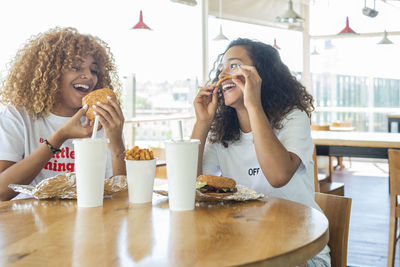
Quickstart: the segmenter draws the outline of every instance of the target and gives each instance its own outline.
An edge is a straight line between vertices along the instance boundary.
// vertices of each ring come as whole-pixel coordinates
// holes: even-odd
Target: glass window
[[[400,70],[397,66],[400,59],[400,35],[390,35],[390,31],[398,31],[398,11],[400,7],[400,3],[377,1],[375,9],[379,12],[377,16],[373,18],[363,15],[362,10],[365,2],[359,1],[352,1],[338,0],[336,1],[318,1],[310,2],[310,32],[312,36],[330,35],[330,37],[311,39],[311,48],[318,50],[318,55],[311,55],[312,91],[315,98],[316,114],[313,118],[315,123],[323,122],[328,125],[337,120],[352,121],[352,126],[356,127],[356,131],[387,131],[387,114],[399,112]],[[338,38],[337,34],[345,27],[346,17],[348,15],[350,27],[360,35],[349,36]],[[395,44],[385,45],[376,44],[383,38],[385,28],[389,33],[388,38]],[[377,36],[366,36],[362,33],[382,33]],[[366,1],[367,6],[374,3]]]

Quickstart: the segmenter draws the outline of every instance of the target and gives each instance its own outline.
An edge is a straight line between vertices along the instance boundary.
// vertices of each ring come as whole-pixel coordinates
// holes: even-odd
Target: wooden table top
[[[74,200],[38,200],[34,199],[0,202],[0,266],[41,266],[45,265],[56,266],[199,266],[253,265],[262,262],[267,266],[294,266],[303,262],[317,254],[328,242],[328,221],[321,212],[294,202],[276,198],[268,198],[264,200],[235,203],[198,203],[194,211],[180,212],[169,212],[167,197],[154,195],[153,204],[129,204],[126,191],[104,200],[103,207],[78,209]]]
[[[315,145],[338,146],[347,146],[370,147],[395,148],[400,148],[400,133],[373,132],[365,132],[327,131],[312,131],[312,137]]]

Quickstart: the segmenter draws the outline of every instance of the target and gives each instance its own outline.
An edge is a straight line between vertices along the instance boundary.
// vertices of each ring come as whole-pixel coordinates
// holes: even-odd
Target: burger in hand
[[[215,197],[223,197],[231,195],[237,191],[236,184],[235,180],[225,177],[217,176],[206,174],[202,175],[201,175],[197,178],[196,185],[196,189],[203,193],[203,194]]]
[[[88,109],[86,113],[86,117],[90,120],[94,121],[95,117],[94,112],[92,106],[97,104],[97,102],[105,103],[109,102],[106,96],[110,96],[110,97],[115,100],[117,99],[115,93],[111,90],[107,88],[103,88],[101,89],[97,89],[91,92],[84,97],[83,97],[82,101],[82,105],[83,107],[86,103],[88,105]]]

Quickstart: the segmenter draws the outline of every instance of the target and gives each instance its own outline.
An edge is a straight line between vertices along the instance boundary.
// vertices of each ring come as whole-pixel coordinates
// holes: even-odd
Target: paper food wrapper
[[[52,198],[65,199],[77,199],[76,190],[76,177],[75,173],[66,173],[51,177],[43,180],[35,186],[30,185],[26,185],[10,184],[8,187],[17,192],[32,196],[37,199],[48,199]],[[114,176],[108,179],[105,179],[104,188],[104,195],[110,195],[127,189],[127,185],[126,176],[122,175],[118,176]]]
[[[261,199],[267,197],[263,194],[257,192],[245,186],[241,185],[237,185],[237,190],[234,194],[222,197],[209,196],[209,195],[204,194],[198,190],[196,190],[196,195],[195,200],[198,201],[244,201]],[[152,191],[156,193],[164,196],[168,196],[168,185],[166,184],[161,186],[160,186]]]

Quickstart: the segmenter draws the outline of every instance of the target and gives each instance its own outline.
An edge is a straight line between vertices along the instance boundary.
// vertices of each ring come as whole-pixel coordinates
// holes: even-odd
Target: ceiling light
[[[216,41],[225,40],[229,40],[223,33],[222,29],[222,25],[220,25],[220,29],[219,34],[212,40]]]
[[[281,16],[276,17],[277,22],[286,23],[292,24],[293,23],[302,22],[304,19],[298,14],[293,10],[293,4],[292,0],[289,0],[289,5],[288,10],[284,12]]]
[[[143,19],[142,10],[140,10],[139,22],[134,26],[133,25],[132,29],[144,29],[151,30],[151,28],[146,25],[143,21]]]
[[[274,42],[273,47],[278,50],[282,49],[277,45],[276,38],[274,38]]]
[[[191,6],[193,6],[197,5],[197,4],[196,0],[171,0],[172,2],[184,4]]]
[[[316,48],[316,46],[314,46],[314,49],[312,53],[310,54],[313,55],[320,55]]]
[[[350,28],[349,23],[349,19],[350,18],[346,17],[346,25],[344,29],[340,32],[337,34],[339,35],[354,34],[358,34],[355,31]]]
[[[364,0],[364,8],[362,9],[362,13],[367,16],[372,18],[377,16],[379,12],[375,9],[375,0],[374,1],[374,8],[370,8],[366,6],[366,0]]]
[[[218,35],[213,39],[214,41],[229,40],[223,33],[222,28],[222,24],[220,24],[220,30]],[[222,19],[222,0],[219,0],[219,18]]]
[[[387,32],[385,29],[383,39],[379,42],[376,44],[393,44],[393,42],[387,38]]]

